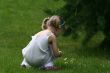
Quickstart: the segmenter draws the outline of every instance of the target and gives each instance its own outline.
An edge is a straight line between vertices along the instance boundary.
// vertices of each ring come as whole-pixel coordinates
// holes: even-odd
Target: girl
[[[57,47],[56,37],[57,37],[59,32],[60,32],[62,25],[64,25],[64,23],[60,17],[58,16],[53,16],[49,18],[44,20],[44,21],[42,25],[42,29],[46,29],[44,30],[43,30],[33,36],[32,35],[32,39],[29,43],[22,51],[22,52],[24,59],[22,63],[21,62],[21,66],[28,68],[32,66],[37,66],[41,67],[41,65],[44,69],[49,70],[54,70],[58,69],[58,68],[54,66],[53,62],[56,58],[61,57],[61,53],[62,54]]]

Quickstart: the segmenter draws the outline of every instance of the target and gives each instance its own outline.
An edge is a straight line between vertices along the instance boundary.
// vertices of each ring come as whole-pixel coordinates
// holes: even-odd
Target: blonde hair
[[[47,24],[51,26],[57,28],[61,28],[59,27],[60,21],[60,16],[55,15],[51,17],[50,18],[47,22]]]
[[[47,29],[47,22],[49,19],[49,17],[45,17],[47,18],[43,18],[45,19],[43,20],[41,28],[44,30]]]

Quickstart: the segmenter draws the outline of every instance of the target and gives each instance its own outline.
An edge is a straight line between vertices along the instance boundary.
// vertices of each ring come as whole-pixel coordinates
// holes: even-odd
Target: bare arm
[[[61,55],[61,53],[60,53],[58,48],[57,47],[56,37],[54,36],[50,36],[49,39],[49,43],[51,46],[51,48],[55,57],[60,57]]]

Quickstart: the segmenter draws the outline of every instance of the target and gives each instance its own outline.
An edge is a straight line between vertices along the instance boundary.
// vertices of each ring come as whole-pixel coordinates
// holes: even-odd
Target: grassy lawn
[[[81,46],[79,42],[75,40],[73,40],[69,37],[65,37],[61,36],[58,38],[59,43],[59,47],[63,52],[64,53],[63,57],[58,59],[55,63],[58,66],[62,67],[62,69],[58,71],[46,71],[40,70],[37,68],[25,69],[20,67],[20,63],[21,63],[23,58],[22,57],[21,51],[27,44],[31,39],[31,36],[41,30],[41,25],[43,18],[47,16],[47,15],[44,11],[45,8],[53,9],[57,9],[61,7],[63,4],[63,2],[61,1],[54,2],[53,0],[0,0],[0,40],[0,73],[110,73],[110,57],[109,52],[107,55],[105,51],[100,51],[100,49],[87,49],[81,48]]]

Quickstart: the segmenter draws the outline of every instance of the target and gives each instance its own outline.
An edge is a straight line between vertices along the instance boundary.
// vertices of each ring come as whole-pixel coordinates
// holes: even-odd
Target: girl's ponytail
[[[47,22],[50,18],[48,16],[47,18],[43,18],[45,19],[43,20],[41,28],[44,30],[47,29]]]

